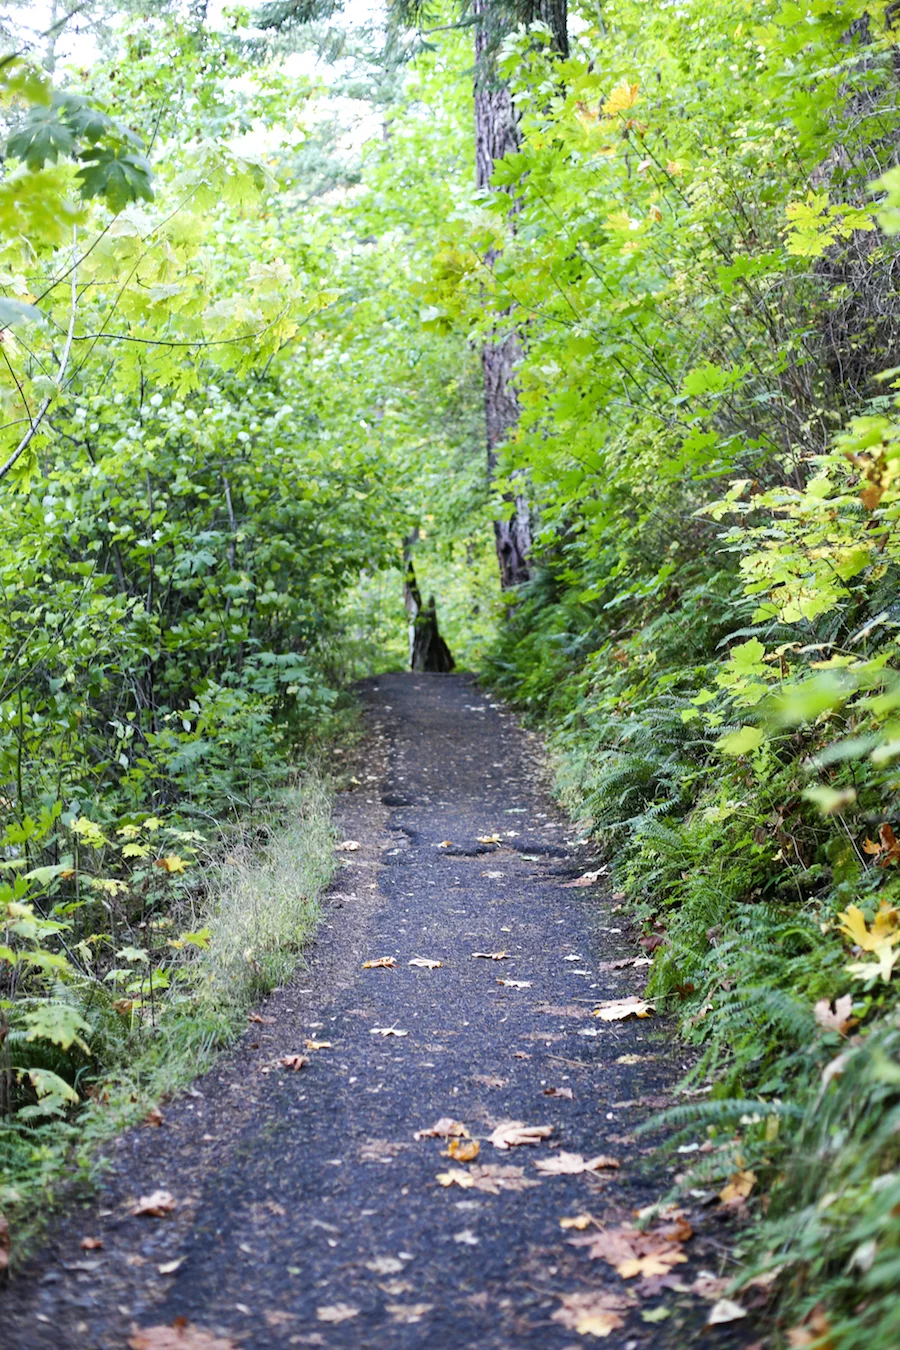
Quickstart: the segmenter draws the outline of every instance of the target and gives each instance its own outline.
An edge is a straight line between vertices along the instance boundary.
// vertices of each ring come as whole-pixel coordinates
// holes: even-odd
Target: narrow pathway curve
[[[46,1250],[0,1300],[0,1340],[5,1350],[127,1346],[136,1329],[184,1318],[244,1347],[288,1346],[557,1350],[593,1342],[567,1293],[593,1291],[606,1297],[612,1347],[684,1346],[700,1332],[709,1306],[685,1292],[699,1265],[718,1275],[721,1232],[691,1240],[691,1261],[663,1277],[622,1281],[607,1259],[592,1259],[583,1238],[633,1219],[633,1210],[660,1199],[671,1180],[632,1131],[670,1097],[684,1054],[662,1020],[599,1021],[590,1015],[595,1002],[640,994],[645,970],[618,962],[641,955],[622,915],[597,887],[565,887],[588,863],[541,784],[536,742],[466,677],[391,675],[363,687],[373,729],[360,788],[341,803],[341,827],[361,848],[347,852],[309,969],[270,999],[240,1045],[190,1091],[164,1107],[164,1125],[133,1130],[119,1141],[108,1178],[90,1204],[65,1215]],[[481,1146],[478,1162],[467,1164],[443,1157],[447,1139],[413,1137],[447,1116],[463,1123]],[[488,1139],[498,1125],[511,1120],[553,1129],[539,1144],[498,1151]],[[538,1167],[564,1152],[616,1157],[622,1164],[574,1175],[547,1174]],[[171,1190],[179,1207],[165,1218],[131,1217],[133,1199],[161,1187]],[[706,1331],[703,1345],[737,1345],[744,1323]],[[561,1230],[560,1219],[588,1213],[597,1221],[586,1232]],[[310,1064],[296,1073],[279,1067],[282,1056],[308,1054]],[[441,1184],[436,1177],[455,1170],[478,1184]],[[103,1248],[85,1253],[78,1243],[85,1234],[102,1238]],[[383,956],[396,960],[394,968],[361,968]],[[417,956],[442,963],[432,968],[408,964]],[[501,961],[472,955],[507,952]]]

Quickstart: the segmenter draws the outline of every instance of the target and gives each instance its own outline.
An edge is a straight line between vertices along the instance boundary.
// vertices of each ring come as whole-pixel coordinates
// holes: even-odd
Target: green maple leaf
[[[50,107],[34,107],[28,113],[21,128],[8,138],[6,149],[7,155],[23,160],[31,171],[39,170],[48,162],[56,162],[60,155],[68,155],[73,149],[75,138],[74,130],[62,120],[57,109]]]
[[[146,158],[123,147],[109,148],[95,146],[82,153],[80,167],[77,175],[81,184],[81,196],[85,199],[103,196],[111,210],[117,213],[131,202],[140,199],[153,200],[152,171]]]

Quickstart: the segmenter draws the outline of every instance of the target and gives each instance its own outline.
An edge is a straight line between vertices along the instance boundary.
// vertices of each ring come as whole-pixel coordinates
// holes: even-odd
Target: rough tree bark
[[[427,606],[423,606],[412,559],[412,547],[416,537],[415,531],[404,543],[404,599],[409,619],[409,662],[411,670],[435,673],[448,673],[453,670],[455,663],[447,644],[439,632],[435,597],[431,596]]]
[[[499,36],[493,26],[498,8],[489,0],[474,0],[476,73],[475,80],[476,183],[479,188],[489,188],[495,163],[520,146],[518,120],[509,88],[495,74],[494,53]],[[518,420],[519,410],[514,381],[514,368],[521,354],[521,341],[512,318],[505,328],[497,327],[482,349],[488,469],[492,477],[497,465],[497,447],[507,440]],[[512,509],[510,516],[493,522],[502,589],[508,589],[528,580],[532,537],[530,508],[524,492],[506,497]],[[519,17],[523,23],[542,21],[550,27],[553,49],[563,56],[568,55],[567,0],[526,0]],[[487,266],[492,266],[498,255],[495,251],[486,258]],[[514,199],[509,210],[516,211]]]

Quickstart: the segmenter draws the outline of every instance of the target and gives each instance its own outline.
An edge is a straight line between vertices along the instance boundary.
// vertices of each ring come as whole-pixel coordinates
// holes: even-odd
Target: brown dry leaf
[[[398,1274],[403,1271],[406,1262],[400,1258],[388,1256],[380,1256],[364,1263],[366,1268],[374,1274],[382,1276]]]
[[[436,1178],[441,1185],[447,1187],[455,1184],[464,1189],[472,1188],[491,1194],[499,1194],[501,1190],[520,1191],[540,1184],[539,1181],[525,1177],[523,1168],[513,1165],[491,1164],[475,1164],[469,1170],[452,1169],[440,1174]]]
[[[164,1189],[159,1189],[145,1197],[140,1197],[130,1210],[132,1216],[162,1217],[177,1208],[177,1202],[171,1193]]]
[[[821,1340],[831,1331],[823,1306],[819,1304],[814,1307],[802,1323],[788,1331],[788,1344],[792,1350],[800,1350],[815,1343],[822,1342],[821,1346],[817,1346],[817,1350],[832,1350],[833,1343],[830,1339],[826,1341]]]
[[[562,889],[587,887],[595,884],[599,881],[601,874],[600,870],[586,872],[579,877],[562,884]]]
[[[531,1058],[531,1055],[529,1053],[518,1050],[513,1052],[513,1057],[519,1059],[526,1060]]]
[[[398,1029],[395,1025],[388,1027],[374,1027],[370,1029],[370,1034],[377,1034],[386,1037],[394,1036],[397,1037],[405,1037],[409,1034],[407,1030]]]
[[[500,1088],[504,1087],[508,1084],[508,1080],[495,1075],[485,1074],[472,1074],[472,1081],[476,1082],[484,1086],[491,1088]]]
[[[594,1010],[593,1015],[607,1022],[622,1020],[632,1016],[643,1018],[648,1017],[654,1011],[653,1004],[634,996],[625,999],[606,1001],[598,1005]]]
[[[345,1303],[317,1307],[316,1312],[317,1319],[323,1322],[338,1324],[356,1317],[359,1313],[359,1308]]]
[[[362,963],[362,969],[379,969],[383,968],[387,969],[396,967],[397,963],[396,958],[389,956],[385,956]]]
[[[563,1217],[560,1221],[560,1227],[565,1230],[570,1229],[575,1229],[579,1231],[583,1231],[592,1225],[593,1220],[592,1215],[585,1213],[579,1215],[568,1217]]]
[[[722,1298],[726,1289],[730,1287],[732,1281],[725,1277],[719,1277],[707,1272],[701,1272],[690,1286],[691,1291],[702,1298],[715,1302]]]
[[[484,959],[496,961],[508,959],[509,953],[505,951],[497,952],[476,952],[472,953],[472,959]]]
[[[438,848],[449,848],[453,846],[453,842],[449,840],[439,841]]]
[[[509,979],[497,978],[497,985],[519,989],[526,989],[532,987],[532,981],[521,981],[513,979]]]
[[[313,1050],[333,1049],[332,1043],[325,1041],[320,1041],[309,1039],[305,1039],[304,1044],[306,1049]]]
[[[504,1151],[517,1146],[537,1145],[540,1141],[549,1137],[554,1131],[554,1126],[528,1126],[519,1121],[506,1121],[497,1126],[489,1137],[489,1141],[497,1150]]]
[[[406,1324],[417,1324],[432,1310],[433,1305],[426,1303],[418,1303],[409,1305],[393,1304],[386,1304],[385,1309],[395,1322]]]
[[[379,1283],[378,1288],[383,1292],[394,1298],[413,1292],[414,1288],[413,1284],[405,1280],[393,1279],[383,1283]]]
[[[731,1300],[726,1298],[721,1298],[715,1303],[708,1316],[706,1325],[711,1326],[729,1323],[747,1317],[747,1310]]]
[[[604,1338],[625,1325],[624,1318],[620,1314],[628,1308],[628,1299],[621,1295],[597,1291],[584,1291],[559,1296],[563,1305],[551,1315],[551,1319],[560,1323],[567,1329],[575,1331],[578,1335],[589,1335],[599,1338]]]
[[[431,970],[442,967],[443,962],[439,960],[417,956],[408,962],[409,966]]]
[[[428,1138],[447,1138],[470,1139],[469,1131],[463,1123],[450,1117],[442,1117],[432,1127],[416,1131],[413,1137],[416,1141]]]
[[[843,1036],[853,1024],[854,1020],[852,1016],[852,995],[848,994],[834,1001],[833,1011],[830,1000],[824,999],[817,1001],[814,1007],[815,1020],[819,1026],[828,1031],[835,1031]]]
[[[574,1175],[604,1169],[617,1169],[620,1165],[617,1159],[601,1155],[586,1161],[580,1153],[560,1151],[547,1158],[535,1160],[534,1167],[544,1175]]]
[[[751,1171],[739,1171],[731,1175],[727,1184],[719,1194],[720,1200],[725,1204],[730,1204],[746,1199],[752,1191],[756,1183],[756,1175]]]
[[[164,1122],[164,1117],[162,1111],[157,1107],[153,1107],[146,1114],[143,1121],[144,1125],[155,1127],[161,1127]]]
[[[374,1162],[389,1163],[400,1152],[409,1147],[406,1142],[402,1142],[374,1139],[370,1139],[361,1147],[359,1156],[361,1162]]]
[[[278,1062],[281,1067],[297,1072],[309,1064],[308,1056],[301,1055],[296,1053],[283,1056]]]
[[[103,1240],[98,1237],[86,1236],[81,1239],[80,1244],[81,1249],[87,1251],[103,1249]]]
[[[248,1021],[258,1024],[269,1025],[274,1023],[276,1019],[269,1017],[265,1017],[255,1012],[248,1015]]]
[[[543,1095],[554,1098],[563,1098],[569,1100],[573,1100],[573,1093],[571,1089],[566,1087],[545,1087],[543,1090]]]
[[[585,1248],[590,1259],[601,1259],[613,1266],[617,1266],[627,1260],[636,1258],[637,1253],[630,1240],[631,1231],[616,1228],[598,1231],[583,1237],[568,1239],[568,1245]]]
[[[442,1151],[442,1156],[446,1156],[458,1162],[468,1163],[476,1160],[480,1151],[480,1145],[477,1141],[454,1138],[449,1141],[447,1150]]]
[[[128,1341],[129,1350],[238,1350],[237,1343],[230,1338],[219,1337],[178,1317],[172,1324],[152,1326],[135,1331]]]
[[[493,834],[492,835],[478,836],[476,841],[482,844],[491,844],[500,845],[501,841],[500,835]]]
[[[335,851],[348,852],[354,852],[360,850],[360,845],[358,841],[352,840],[346,840],[335,846]]]

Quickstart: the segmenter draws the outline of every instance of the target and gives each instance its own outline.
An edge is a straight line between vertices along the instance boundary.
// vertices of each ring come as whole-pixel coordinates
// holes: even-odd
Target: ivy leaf
[[[152,171],[146,157],[120,146],[113,148],[94,146],[80,155],[82,163],[77,175],[81,185],[81,196],[85,199],[102,196],[111,210],[117,213],[130,203],[140,199],[153,201]]]

